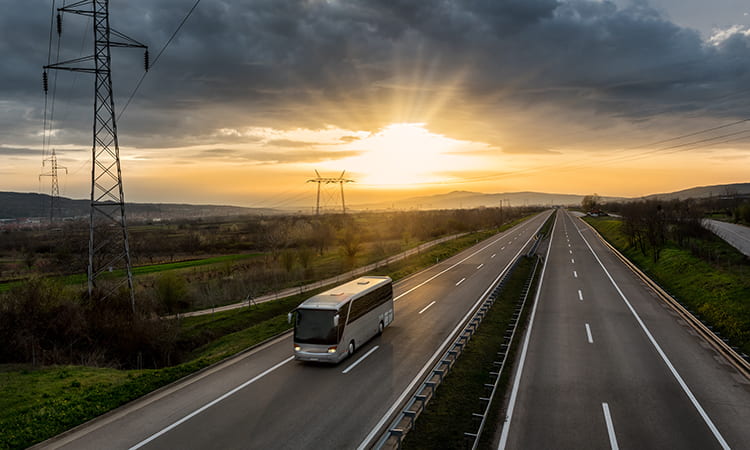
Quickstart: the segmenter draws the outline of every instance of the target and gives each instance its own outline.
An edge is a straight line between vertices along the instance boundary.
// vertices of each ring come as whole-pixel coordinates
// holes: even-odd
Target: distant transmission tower
[[[318,184],[317,189],[316,211],[316,215],[320,215],[320,207],[321,185],[324,184],[329,184],[336,183],[340,184],[340,194],[342,211],[345,215],[346,211],[344,195],[344,183],[355,182],[351,179],[345,179],[344,177],[345,169],[338,178],[321,177],[319,173],[316,169],[315,171],[317,178],[307,180],[307,182],[314,182]]]
[[[55,149],[52,149],[51,156],[43,160],[43,168],[49,161],[50,167],[50,171],[39,175],[39,178],[48,176],[51,177],[50,211],[50,224],[54,222],[55,215],[56,211],[59,218],[60,214],[59,195],[60,197],[59,189],[58,170],[63,169],[67,175],[67,167],[59,166],[57,161]]]
[[[44,86],[47,91],[47,69],[56,69],[95,74],[94,118],[93,135],[91,188],[88,279],[88,290],[91,297],[95,288],[102,288],[96,284],[105,273],[118,271],[109,276],[115,281],[103,295],[107,296],[126,282],[133,309],[135,305],[123,190],[111,74],[111,47],[145,48],[145,70],[148,70],[149,60],[147,46],[136,41],[110,28],[108,0],[82,0],[57,9],[57,32],[61,35],[62,13],[71,13],[92,18],[94,37],[94,55],[44,66]],[[125,272],[126,280],[117,281],[121,276],[119,271]],[[93,66],[82,67],[78,64],[89,64],[93,62]]]

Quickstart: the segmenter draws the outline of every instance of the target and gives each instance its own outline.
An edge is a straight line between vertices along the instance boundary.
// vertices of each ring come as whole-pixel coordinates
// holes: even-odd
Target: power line
[[[151,69],[156,64],[160,57],[186,22],[201,1],[202,0],[196,0],[195,4],[192,7],[168,40],[159,52],[150,65]],[[145,71],[142,75],[127,101],[119,113],[118,120],[120,119],[139,89],[149,71]]]

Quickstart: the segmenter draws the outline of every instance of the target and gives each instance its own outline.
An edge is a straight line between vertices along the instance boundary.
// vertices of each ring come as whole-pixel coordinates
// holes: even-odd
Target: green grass
[[[662,251],[658,261],[654,262],[650,253],[644,255],[637,249],[630,246],[627,238],[622,231],[622,221],[611,218],[586,218],[602,235],[608,241],[667,291],[678,299],[682,305],[695,313],[706,323],[712,326],[731,342],[745,353],[750,354],[750,281],[750,264],[745,256],[721,240],[712,238],[693,243],[705,257],[699,257],[688,249],[681,248],[673,243],[668,244]]]
[[[535,258],[522,257],[497,300],[449,374],[438,388],[435,395],[417,420],[414,429],[408,433],[402,447],[408,449],[466,448],[463,432],[476,432],[478,423],[473,420],[472,413],[481,413],[483,405],[479,398],[488,396],[484,384],[494,382],[488,373],[497,369],[493,364],[504,340],[504,333],[508,326],[517,301],[520,297],[525,282],[531,274]],[[498,416],[503,397],[504,390],[507,386],[510,367],[506,366],[493,402],[492,411],[486,422],[483,435],[488,437],[480,442],[487,448],[499,422]]]
[[[305,299],[320,291],[309,291],[302,294],[256,305],[252,307],[194,317],[180,318],[180,345],[187,347],[196,346],[189,353],[187,362],[167,368],[152,370],[122,370],[76,366],[37,367],[13,365],[0,365],[0,449],[26,447],[42,441],[214,363],[289,329],[285,315]],[[515,225],[524,219],[520,219],[499,229],[475,233],[433,247],[422,253],[382,268],[376,273],[390,276],[397,280],[409,275],[457,253],[494,234]]]
[[[225,255],[200,259],[175,262],[171,263],[157,264],[133,267],[132,271],[133,275],[146,275],[165,271],[190,268],[215,264],[228,263],[256,257],[260,256],[260,253],[252,253],[248,254],[243,254]],[[75,274],[58,277],[65,285],[81,285],[87,283],[87,274]],[[23,280],[4,283],[0,284],[0,292],[8,291],[14,286],[24,282]],[[118,269],[109,274],[104,274],[104,278],[123,276],[124,270]]]

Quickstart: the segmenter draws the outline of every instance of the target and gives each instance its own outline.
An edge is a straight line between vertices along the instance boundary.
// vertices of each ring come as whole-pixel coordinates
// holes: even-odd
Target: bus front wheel
[[[355,345],[354,341],[351,341],[348,346],[348,351],[349,355],[352,355],[354,353],[355,349]]]
[[[384,330],[384,325],[382,321],[381,321],[378,326],[378,335],[382,335],[382,334]]]

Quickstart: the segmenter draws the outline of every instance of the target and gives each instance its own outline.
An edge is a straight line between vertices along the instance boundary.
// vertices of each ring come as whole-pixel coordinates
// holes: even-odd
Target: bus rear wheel
[[[382,335],[382,334],[384,330],[384,325],[382,321],[381,321],[378,326],[378,335]]]
[[[354,353],[355,349],[355,344],[353,340],[349,343],[348,348],[348,352],[350,356]]]

